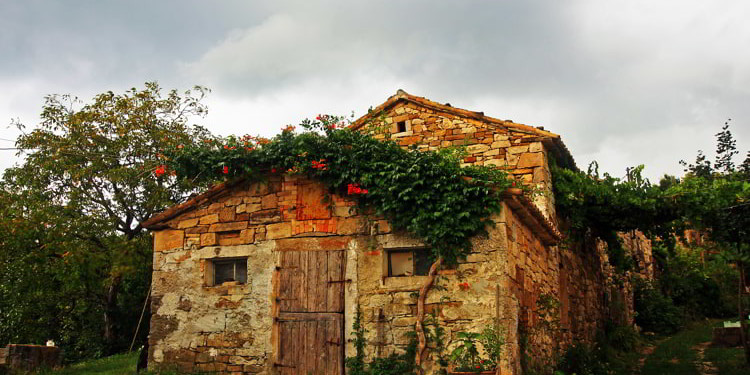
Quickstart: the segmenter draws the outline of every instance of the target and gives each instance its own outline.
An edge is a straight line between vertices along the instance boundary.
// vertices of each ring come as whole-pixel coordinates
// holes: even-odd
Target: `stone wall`
[[[61,366],[61,351],[59,347],[53,346],[27,345],[9,344],[4,348],[0,348],[0,373],[5,373],[4,369],[9,373],[27,373],[58,368]]]
[[[279,251],[288,248],[304,249],[313,246],[345,249],[358,243],[354,235],[368,230],[364,219],[350,212],[352,203],[331,194],[330,206],[322,200],[328,193],[321,185],[291,176],[272,176],[269,181],[262,183],[242,183],[162,224],[160,229],[154,232],[154,250],[151,329],[149,339],[149,368],[178,366],[182,370],[197,370],[236,374],[247,373],[271,374],[274,361],[274,316],[275,312],[274,285],[279,263]],[[213,259],[248,257],[247,283],[243,285],[225,285],[209,286],[207,273]],[[387,223],[381,222],[380,230],[387,230]]]

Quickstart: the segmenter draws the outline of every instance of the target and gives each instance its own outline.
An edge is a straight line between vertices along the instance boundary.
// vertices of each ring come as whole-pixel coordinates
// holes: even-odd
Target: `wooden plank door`
[[[344,371],[344,335],[343,324],[345,273],[345,254],[343,250],[334,251],[282,251],[281,258],[278,301],[279,311],[279,348],[277,365],[281,374],[320,375],[342,375]]]

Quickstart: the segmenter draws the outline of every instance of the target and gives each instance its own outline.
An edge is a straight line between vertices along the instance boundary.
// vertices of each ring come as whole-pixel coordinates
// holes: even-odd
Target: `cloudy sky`
[[[358,1],[100,0],[0,0],[0,148],[11,148],[18,131],[8,126],[14,118],[33,128],[46,94],[68,93],[87,99],[106,90],[119,92],[156,80],[165,88],[186,89],[197,84],[211,88],[208,117],[199,122],[216,134],[276,134],[282,126],[321,113],[362,115],[401,88],[410,93],[496,117],[545,128],[561,135],[581,167],[596,159],[603,169],[620,177],[627,166],[646,164],[646,174],[654,179],[664,173],[681,174],[679,159],[693,159],[698,148],[713,155],[714,137],[728,117],[743,158],[750,146],[750,11],[749,1],[652,1],[557,0],[541,1]],[[0,170],[20,161],[13,151],[0,150]]]

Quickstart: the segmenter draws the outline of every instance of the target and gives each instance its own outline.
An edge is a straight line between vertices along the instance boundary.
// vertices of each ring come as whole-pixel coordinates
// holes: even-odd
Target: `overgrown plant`
[[[368,364],[365,360],[365,350],[367,343],[365,336],[367,331],[362,324],[362,315],[358,306],[353,325],[352,339],[355,349],[355,356],[346,358],[345,363],[348,375],[400,375],[413,373],[417,367],[414,360],[417,346],[416,336],[414,332],[409,332],[409,342],[403,352],[399,353],[394,353],[387,357],[375,358]]]
[[[466,255],[470,247],[470,238],[485,231],[490,215],[500,210],[501,197],[494,192],[512,186],[507,173],[499,169],[490,167],[461,167],[459,155],[455,150],[429,151],[406,150],[393,141],[379,141],[366,134],[348,129],[340,117],[319,116],[314,120],[305,120],[300,124],[301,132],[297,134],[296,127],[288,126],[280,134],[269,140],[250,136],[219,138],[197,145],[180,145],[164,152],[169,159],[164,166],[157,167],[191,180],[217,180],[245,177],[259,179],[271,174],[287,173],[307,176],[325,183],[331,190],[356,200],[359,207],[371,207],[387,218],[395,229],[406,230],[422,240],[432,248],[435,259],[442,258],[445,263],[453,264]]]

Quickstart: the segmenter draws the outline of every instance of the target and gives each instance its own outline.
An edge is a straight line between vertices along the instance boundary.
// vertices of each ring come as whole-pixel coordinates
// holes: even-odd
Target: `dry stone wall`
[[[293,176],[272,176],[267,182],[245,183],[227,189],[223,194],[164,223],[165,227],[154,232],[154,253],[149,364],[150,368],[175,367],[185,371],[205,371],[234,374],[269,374],[273,372],[275,335],[274,316],[278,310],[274,296],[280,250],[356,249],[356,235],[369,231],[366,222],[379,223],[380,231],[389,230],[385,221],[355,215],[351,210],[353,203],[328,192],[319,184]],[[227,283],[211,286],[209,271],[213,260],[247,257],[247,284]],[[330,205],[322,200],[327,196],[331,198]]]

